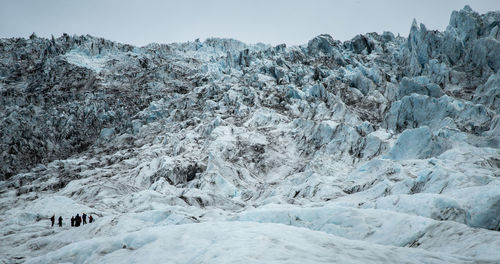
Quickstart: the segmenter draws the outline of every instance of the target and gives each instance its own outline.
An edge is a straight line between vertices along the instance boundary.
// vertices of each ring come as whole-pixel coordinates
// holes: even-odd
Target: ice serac
[[[184,43],[158,44],[136,47],[90,36],[62,36],[58,38],[0,39],[0,215],[0,263],[49,263],[60,262],[83,263],[149,262],[196,263],[336,263],[500,263],[500,77],[499,73],[500,11],[478,14],[468,6],[452,13],[448,27],[442,33],[413,21],[408,38],[386,32],[361,34],[343,43],[324,33],[301,46],[246,44],[236,40],[215,38]],[[98,222],[77,228],[68,227],[70,216],[82,212],[93,215]],[[52,214],[65,218],[63,228],[49,228]]]
[[[397,160],[412,159],[423,159],[427,158],[434,157],[444,152],[446,149],[438,140],[437,138],[433,136],[428,126],[422,126],[414,129],[407,129],[402,132],[399,136],[393,148],[389,152],[387,157],[391,159]]]

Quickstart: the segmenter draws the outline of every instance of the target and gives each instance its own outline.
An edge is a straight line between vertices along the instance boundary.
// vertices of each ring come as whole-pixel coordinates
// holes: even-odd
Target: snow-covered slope
[[[89,36],[65,36],[49,39],[0,39],[0,177],[0,262],[57,263],[114,263],[119,262],[158,263],[499,263],[500,255],[500,11],[479,15],[468,7],[451,14],[449,27],[442,33],[413,23],[409,37],[370,33],[342,43],[322,34],[301,46],[248,45],[228,38],[165,45],[153,44],[139,48]],[[84,212],[96,216],[97,222],[77,228],[68,227],[71,215]],[[50,228],[50,215],[63,216],[63,228]]]

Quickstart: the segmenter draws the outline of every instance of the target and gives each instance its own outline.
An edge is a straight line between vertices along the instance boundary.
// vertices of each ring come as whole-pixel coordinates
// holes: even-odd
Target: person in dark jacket
[[[91,214],[89,217],[89,223],[92,223],[93,222],[93,218]]]
[[[79,214],[77,214],[75,218],[75,227],[79,227],[81,222],[81,218]]]
[[[58,223],[59,227],[62,227],[62,223],[63,219],[61,215],[58,219]]]
[[[53,227],[55,222],[55,215],[54,215],[50,218],[51,222],[51,227]]]
[[[75,219],[73,215],[71,218],[71,227],[74,227],[75,223]]]
[[[82,213],[83,225],[87,224],[87,215],[84,213]]]

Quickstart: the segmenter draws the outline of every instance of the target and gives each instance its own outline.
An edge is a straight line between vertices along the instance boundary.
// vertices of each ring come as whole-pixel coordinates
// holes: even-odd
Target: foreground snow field
[[[442,33],[413,23],[408,39],[391,33],[359,35],[343,43],[323,34],[300,46],[248,45],[235,40],[217,39],[165,45],[153,44],[139,48],[89,36],[63,36],[49,40],[32,36],[28,39],[0,39],[0,180],[0,263],[414,263],[500,263],[500,12],[477,14],[469,7],[452,13],[449,27]],[[84,212],[95,217],[96,222],[75,228],[68,226],[71,216]],[[50,227],[50,216],[64,217],[63,227]]]
[[[152,228],[146,228],[140,231],[122,234],[115,236],[101,237],[70,244],[44,256],[32,259],[28,263],[88,262],[93,263],[119,263],[125,260],[129,263],[364,263],[368,261],[372,263],[474,263],[471,259],[417,249],[383,246],[360,241],[350,240],[303,228],[298,228],[275,224],[261,224],[249,222],[212,222],[207,223],[176,225],[170,225]],[[69,231],[63,231],[65,236],[74,236],[76,232]],[[85,227],[81,232],[87,233],[96,227]]]

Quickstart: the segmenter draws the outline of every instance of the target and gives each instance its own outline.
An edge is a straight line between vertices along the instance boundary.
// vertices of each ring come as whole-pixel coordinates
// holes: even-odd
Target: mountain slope
[[[323,34],[300,46],[248,45],[228,38],[165,45],[153,44],[139,48],[89,36],[63,36],[58,38],[0,39],[0,119],[2,178],[0,185],[2,240],[0,247],[4,262],[117,262],[138,253],[143,256],[154,253],[160,259],[179,251],[197,251],[198,259],[175,253],[172,262],[296,262],[311,257],[310,262],[342,262],[348,254],[352,263],[423,262],[433,263],[498,262],[500,242],[500,97],[500,12],[478,14],[468,7],[452,13],[449,27],[443,32],[428,30],[414,21],[408,39],[389,33],[360,35],[343,43]],[[50,229],[48,219],[53,214],[64,216],[66,226],[71,215],[83,212],[97,216],[97,223],[78,228]],[[230,249],[239,252],[245,244],[244,261],[236,254],[223,255]],[[314,256],[299,248],[309,242]],[[267,247],[275,248],[282,256],[269,254]],[[160,239],[156,233],[174,236]],[[168,246],[179,240],[186,244]],[[254,240],[265,240],[260,247]],[[341,253],[331,255],[330,249]]]

